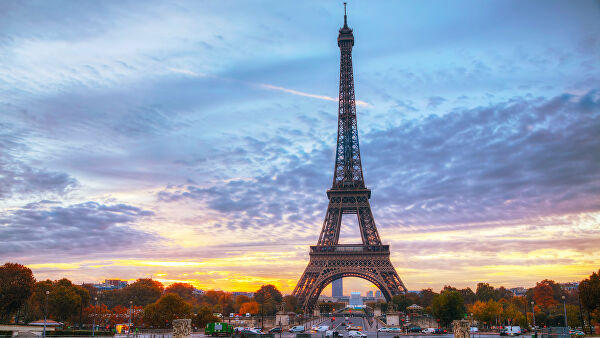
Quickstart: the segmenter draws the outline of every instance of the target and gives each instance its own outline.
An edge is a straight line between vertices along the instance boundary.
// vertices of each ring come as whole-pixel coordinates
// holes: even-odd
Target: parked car
[[[471,333],[478,332],[478,328],[476,327],[470,327],[470,331]]]
[[[253,329],[254,328],[245,328],[239,332],[240,334],[249,335],[259,335],[264,334],[262,331]]]
[[[339,337],[340,335],[338,331],[334,330],[327,330],[325,333],[325,337],[330,337],[334,338],[335,337]]]
[[[282,329],[279,327],[275,327],[271,329],[267,332],[272,333],[282,333]]]
[[[288,330],[290,331],[288,332],[295,333],[303,333],[305,330],[304,326],[300,325],[296,326],[294,326]]]
[[[380,332],[391,332],[388,330],[390,329],[386,327],[382,327],[377,330]]]
[[[422,330],[422,333],[431,334],[435,333],[435,328],[426,328]]]
[[[408,331],[410,332],[414,332],[419,333],[422,331],[422,328],[418,326],[412,326],[414,327],[410,327]]]
[[[433,333],[436,334],[444,334],[444,330],[443,330],[440,328],[436,328]]]
[[[580,330],[571,330],[569,331],[570,335],[581,336],[586,335]]]
[[[316,329],[317,332],[325,332],[329,330],[329,326],[327,325],[320,325],[322,326],[318,326]]]
[[[353,331],[349,331],[348,334],[349,337],[367,337],[367,334],[364,333],[360,331],[351,330]]]

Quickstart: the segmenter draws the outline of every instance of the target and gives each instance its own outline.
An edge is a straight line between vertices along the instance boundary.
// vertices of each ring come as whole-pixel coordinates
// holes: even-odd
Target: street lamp
[[[133,309],[132,305],[133,301],[131,299],[130,302],[130,308],[129,319],[128,332],[128,336],[131,331],[131,322]]]
[[[534,301],[531,301],[532,309],[533,322],[534,328],[534,336],[537,337],[535,318],[535,312],[534,305]]]
[[[96,296],[95,295],[94,300],[95,301],[94,308],[93,326],[92,329],[92,336],[95,336],[96,319],[97,303],[98,297]]]
[[[46,336],[46,330],[47,312],[47,300],[49,293],[49,292],[47,289],[45,292],[45,301],[44,318],[43,336],[45,338]]]
[[[564,313],[565,328],[566,326],[568,329],[568,323],[567,319],[566,306],[565,296],[564,295],[561,297],[563,301]]]

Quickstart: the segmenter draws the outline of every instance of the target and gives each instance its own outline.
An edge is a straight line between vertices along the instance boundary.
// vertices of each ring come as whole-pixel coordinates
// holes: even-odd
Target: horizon
[[[343,22],[343,2],[264,3],[262,7],[243,2],[148,2],[141,6],[123,1],[44,3],[11,1],[0,3],[0,195],[0,259],[27,265],[38,279],[92,280],[152,278],[164,284],[184,282],[201,289],[255,290],[268,283],[289,295],[308,263],[309,246],[317,243],[327,205],[326,190],[331,187],[336,140],[339,55],[336,37]],[[598,2],[529,1],[368,3],[351,0],[348,5],[348,23],[354,34],[353,64],[361,155],[366,185],[372,190],[371,207],[383,244],[390,244],[391,261],[408,290],[474,287],[480,282],[512,288],[548,279],[563,283],[582,280],[598,269],[600,258],[600,87],[600,23]],[[342,220],[341,244],[361,241],[355,218]],[[344,286],[364,293],[375,288],[368,281],[345,277]],[[322,293],[331,295],[331,284]]]

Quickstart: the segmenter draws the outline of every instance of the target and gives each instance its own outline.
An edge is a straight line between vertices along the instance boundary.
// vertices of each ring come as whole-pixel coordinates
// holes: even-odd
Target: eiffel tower
[[[368,280],[380,289],[385,298],[389,301],[392,296],[408,292],[391,263],[389,245],[382,245],[371,210],[369,200],[372,192],[365,186],[360,155],[356,113],[352,59],[352,50],[354,43],[353,33],[347,24],[346,8],[345,7],[344,26],[339,30],[338,43],[341,52],[339,94],[337,146],[332,187],[327,192],[329,203],[322,229],[317,245],[310,247],[310,261],[293,292],[306,313],[312,310],[322,290],[333,281],[345,277],[357,277]],[[356,214],[363,244],[338,244],[342,216],[346,214]]]

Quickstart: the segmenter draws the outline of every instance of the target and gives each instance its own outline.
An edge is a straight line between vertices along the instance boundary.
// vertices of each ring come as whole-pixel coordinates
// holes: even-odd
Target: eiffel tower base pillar
[[[332,246],[311,246],[310,261],[292,294],[296,297],[306,313],[311,313],[315,307],[322,290],[334,280],[346,277],[358,277],[369,281],[379,288],[387,301],[391,301],[391,297],[408,292],[396,272],[390,260],[389,245],[367,245],[339,244]]]

